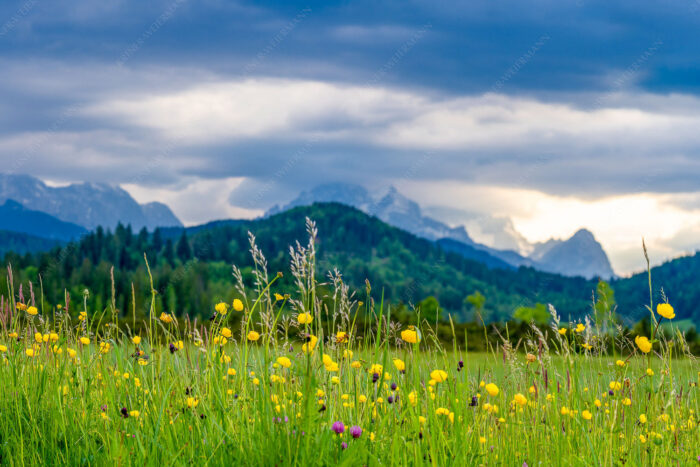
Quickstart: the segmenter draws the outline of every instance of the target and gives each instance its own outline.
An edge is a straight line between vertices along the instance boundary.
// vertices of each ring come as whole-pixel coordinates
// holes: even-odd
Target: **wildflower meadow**
[[[218,303],[204,322],[155,311],[156,292],[151,285],[150,304],[145,322],[126,321],[112,300],[104,309],[94,310],[73,302],[47,303],[39,286],[20,294],[9,270],[7,296],[2,297],[0,344],[0,462],[4,465],[390,465],[697,465],[700,461],[700,430],[698,426],[700,364],[688,349],[681,332],[659,333],[661,323],[673,329],[673,303],[647,303],[651,325],[647,335],[630,339],[613,326],[601,326],[593,317],[566,323],[552,306],[550,324],[544,331],[533,324],[531,334],[515,343],[504,336],[501,343],[474,354],[453,337],[451,345],[443,344],[418,309],[412,325],[397,325],[379,289],[350,290],[337,270],[319,277],[316,261],[316,228],[308,221],[309,243],[290,248],[290,271],[268,272],[265,256],[250,237],[254,265],[251,282],[233,265],[231,286],[237,299]],[[294,277],[295,290],[282,290],[276,283],[283,274]],[[319,296],[319,282],[330,284],[330,296]]]

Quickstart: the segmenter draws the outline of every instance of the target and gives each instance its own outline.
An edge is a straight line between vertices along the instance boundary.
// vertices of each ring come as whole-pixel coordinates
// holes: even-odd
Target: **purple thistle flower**
[[[397,388],[397,387],[396,383],[392,383],[391,386],[391,388],[394,392]]]
[[[373,373],[372,379],[373,383],[376,383],[377,382],[379,378],[379,374],[377,373]]]
[[[474,407],[478,405],[478,398],[476,396],[472,396],[472,397],[471,401],[470,406]]]
[[[348,446],[346,442],[342,442],[341,444],[341,448],[344,450],[347,449]]]
[[[123,407],[120,411],[120,412],[124,419],[129,417],[129,414],[127,408]]]
[[[614,396],[614,392],[613,390],[609,390],[608,394],[611,396]]]
[[[458,363],[458,365],[460,369],[464,367],[464,363],[461,359]]]
[[[360,437],[362,433],[362,428],[356,425],[354,426],[353,426],[349,429],[349,433],[350,433],[352,437],[356,439]]]
[[[345,427],[343,423],[341,421],[337,421],[333,423],[332,428],[332,429],[336,434],[340,434],[344,432],[345,431]]]
[[[394,398],[392,396],[388,396],[387,401],[390,405],[391,404],[394,402]]]

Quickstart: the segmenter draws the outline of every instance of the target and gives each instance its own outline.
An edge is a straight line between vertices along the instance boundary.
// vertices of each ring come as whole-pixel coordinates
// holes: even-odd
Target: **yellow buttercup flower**
[[[7,351],[7,347],[4,345],[0,345],[0,353],[8,352]]]
[[[401,332],[401,337],[405,342],[413,344],[420,342],[420,335],[417,330],[413,328],[414,327],[410,325],[408,329]]]
[[[349,336],[346,332],[342,331],[340,331],[336,333],[336,342],[340,343],[344,343],[348,341]]]
[[[448,377],[448,373],[443,370],[435,370],[430,373],[431,378],[437,382],[440,383],[446,381]]]
[[[90,343],[90,339],[87,337],[80,337],[79,341],[80,339],[81,344],[85,345],[89,345]]]
[[[29,306],[26,310],[28,314],[33,316],[38,314],[38,309],[34,306]]]
[[[188,408],[194,408],[198,406],[199,402],[199,400],[193,397],[187,397],[186,402]]]
[[[139,345],[141,342],[141,337],[139,336],[135,336],[132,338],[132,342],[136,345]]]
[[[647,368],[646,373],[648,376],[652,376],[654,375],[654,371],[650,368]]]
[[[274,293],[274,297],[276,301],[282,301],[284,298],[284,296],[278,293]]]
[[[560,335],[564,336],[567,332],[567,328],[560,328],[558,331]]]
[[[575,332],[580,333],[584,331],[586,327],[584,324],[580,323],[579,323],[575,329]]]
[[[592,414],[590,411],[586,410],[584,410],[581,415],[586,420],[591,420],[592,418]]]
[[[160,320],[165,323],[168,324],[173,322],[173,319],[171,315],[164,312],[163,311],[159,317]]]
[[[313,353],[314,350],[318,340],[317,336],[311,335],[309,336],[308,337],[307,342],[302,345],[302,352],[306,354],[309,353]]]
[[[221,336],[222,336],[225,338],[231,338],[232,336],[232,332],[229,328],[223,327],[220,331]]]
[[[260,338],[260,334],[258,332],[254,331],[250,331],[247,335],[247,339],[250,341],[256,341]]]
[[[490,396],[494,397],[498,395],[499,393],[499,389],[495,384],[491,383],[485,385],[485,389]]]
[[[405,362],[400,359],[395,359],[394,358],[393,363],[396,369],[400,372],[405,371]]]
[[[519,393],[516,393],[514,397],[514,402],[521,407],[526,405],[527,403],[527,399],[523,394]]]
[[[312,314],[308,313],[299,313],[297,317],[299,324],[311,324],[313,320]]]
[[[292,364],[290,359],[287,357],[283,357],[285,356],[277,358],[277,363],[281,366],[285,368],[290,368]]]
[[[647,418],[645,414],[641,414],[639,417],[639,421],[641,424],[645,424],[647,422]]]
[[[234,299],[233,302],[233,307],[234,311],[239,312],[243,311],[244,307],[244,306],[243,302],[239,299]]]
[[[639,348],[643,353],[649,353],[652,349],[652,345],[648,338],[644,336],[638,336],[635,338],[635,342]]]
[[[223,302],[220,302],[215,305],[215,310],[218,314],[225,315],[227,314],[228,310],[228,304]]]
[[[670,304],[666,303],[662,303],[657,305],[657,313],[663,317],[670,320],[675,318],[675,314],[674,309]]]
[[[624,367],[626,363],[625,362],[621,360],[617,360],[616,363],[616,365],[620,367]]]

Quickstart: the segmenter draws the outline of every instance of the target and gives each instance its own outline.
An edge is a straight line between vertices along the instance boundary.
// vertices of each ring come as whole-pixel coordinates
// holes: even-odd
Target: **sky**
[[[654,263],[700,248],[700,64],[700,0],[609,2],[587,0],[522,2],[495,0],[454,1],[256,2],[212,0],[96,1],[88,0],[27,0],[0,2],[0,161],[5,172],[28,173],[57,184],[79,181],[107,182],[124,186],[138,201],[165,201],[187,225],[215,219],[258,216],[273,205],[288,202],[302,190],[331,181],[359,183],[373,190],[394,185],[432,214],[451,224],[465,224],[475,239],[502,247],[498,229],[514,229],[527,243],[567,237],[583,226],[592,231],[606,250],[617,273],[626,274],[644,268],[640,239],[645,238]]]

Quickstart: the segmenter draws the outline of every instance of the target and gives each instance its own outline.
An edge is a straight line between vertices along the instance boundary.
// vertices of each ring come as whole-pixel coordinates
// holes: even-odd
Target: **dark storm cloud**
[[[242,2],[178,0],[92,2],[27,0],[0,4],[0,158],[13,170],[54,179],[170,184],[187,175],[204,178],[248,177],[230,199],[254,209],[322,179],[381,184],[400,178],[446,179],[539,189],[552,193],[594,197],[612,193],[651,191],[691,191],[700,189],[697,142],[691,131],[696,122],[700,45],[695,39],[700,10],[697,1],[641,2],[615,5],[599,1],[555,2],[478,1],[474,2]],[[184,99],[180,120],[167,99],[207,84],[253,82],[262,77],[298,82],[328,83],[333,88],[321,98],[311,92],[307,105],[264,103],[237,110],[265,115],[267,105],[290,116],[269,127],[263,119],[233,138],[238,120],[224,126],[219,119],[192,118],[194,98]],[[235,102],[246,93],[205,88],[214,108],[219,97]],[[502,94],[515,103],[463,102],[486,93]],[[615,130],[598,138],[596,121],[608,118]],[[356,103],[364,94],[377,90],[391,94]],[[136,104],[154,95],[163,97],[147,109]],[[632,109],[617,117],[595,112],[608,109]],[[430,163],[410,170],[430,152]],[[519,118],[522,107],[536,107]],[[122,103],[137,102],[125,110]]]

